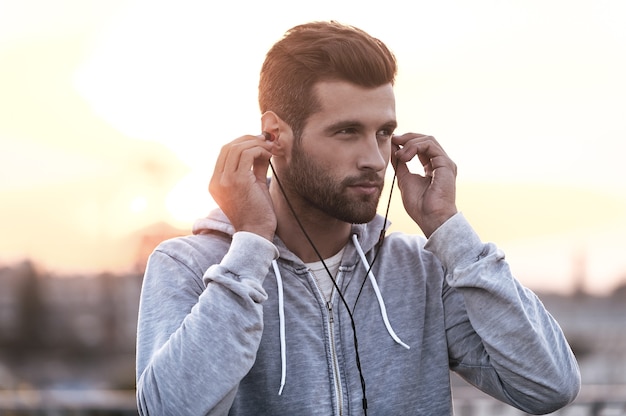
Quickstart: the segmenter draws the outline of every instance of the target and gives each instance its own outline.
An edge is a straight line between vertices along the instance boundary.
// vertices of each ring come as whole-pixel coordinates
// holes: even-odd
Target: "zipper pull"
[[[330,323],[332,323],[334,322],[333,309],[333,305],[331,301],[327,301],[326,305],[329,313],[329,319]]]

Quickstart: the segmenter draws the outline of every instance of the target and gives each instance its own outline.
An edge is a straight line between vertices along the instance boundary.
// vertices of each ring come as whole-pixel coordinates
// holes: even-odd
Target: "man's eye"
[[[384,129],[377,132],[377,136],[380,138],[385,139],[389,138],[393,135],[393,131],[391,130]]]

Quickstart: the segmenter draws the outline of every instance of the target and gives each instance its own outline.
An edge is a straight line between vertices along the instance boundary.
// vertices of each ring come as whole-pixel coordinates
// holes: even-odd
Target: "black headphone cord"
[[[319,251],[306,231],[287,196],[284,188],[277,175],[270,159],[269,164],[274,177],[289,208],[303,234],[317,255],[329,276],[350,318],[351,325],[353,332],[353,340],[355,347],[355,353],[356,363],[359,374],[363,396],[363,405],[364,415],[367,416],[367,409],[366,386],[360,359],[356,326],[353,314],[354,309],[361,294],[368,276],[378,256],[378,249],[369,267],[364,278],[355,302],[354,306],[351,310],[340,289],[335,279],[332,275]],[[384,221],[376,247],[380,247],[384,240],[393,189],[396,178],[395,168],[392,182],[386,211]]]

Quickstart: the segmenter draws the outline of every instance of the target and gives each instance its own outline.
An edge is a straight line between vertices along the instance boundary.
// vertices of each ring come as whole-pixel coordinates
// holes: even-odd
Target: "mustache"
[[[369,184],[377,186],[382,188],[384,184],[384,177],[375,172],[367,173],[359,176],[351,177],[347,178],[342,181],[342,186],[355,186],[363,184]]]

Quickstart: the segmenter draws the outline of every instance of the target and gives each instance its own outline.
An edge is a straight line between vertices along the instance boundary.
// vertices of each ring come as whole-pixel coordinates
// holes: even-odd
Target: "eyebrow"
[[[338,130],[351,127],[355,128],[363,128],[365,124],[360,121],[354,120],[342,120],[337,122],[333,123],[325,128],[324,131],[326,133],[332,133]],[[389,120],[381,125],[380,128],[387,128],[395,130],[397,127],[397,120]]]

